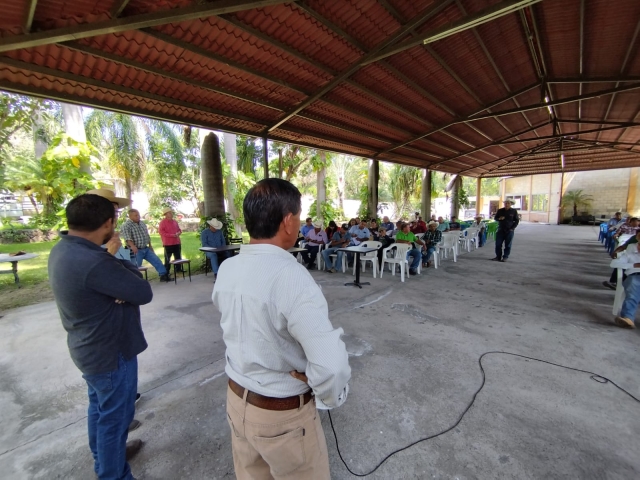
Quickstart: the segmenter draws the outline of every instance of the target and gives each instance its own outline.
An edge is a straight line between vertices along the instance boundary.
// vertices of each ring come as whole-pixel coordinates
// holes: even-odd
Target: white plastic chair
[[[471,252],[472,248],[471,249],[472,244],[477,248],[478,233],[478,229],[472,227],[465,230],[465,234],[464,239],[465,246],[468,252]]]
[[[621,308],[625,298],[625,292],[623,284],[623,270],[632,266],[628,262],[625,251],[618,258],[611,261],[610,266],[613,268],[617,268],[617,282],[612,312],[614,316],[618,316],[620,314]]]
[[[316,257],[316,263],[318,271],[323,269],[323,263],[324,259],[322,255],[322,251],[324,247],[324,245],[319,245],[319,249],[317,254]]]
[[[395,276],[396,265],[400,266],[401,281],[404,282],[405,274],[408,277],[409,264],[407,258],[407,253],[411,248],[411,244],[402,244],[395,243],[383,250],[382,260],[383,260],[380,272],[380,278],[383,275],[385,264],[389,264],[393,276]],[[389,257],[387,253],[392,253],[393,256]]]
[[[342,263],[341,270],[342,268],[342,273],[346,273],[347,265],[347,254],[346,252],[342,252]],[[328,255],[330,258],[337,259],[337,253],[336,253]]]
[[[451,251],[453,256],[454,262],[457,262],[457,253],[458,241],[459,237],[455,231],[453,235],[447,233],[443,234],[441,243],[439,244],[437,249],[438,253],[442,252],[443,258],[448,258],[448,252]]]
[[[378,241],[366,241],[360,244],[361,247],[376,248],[376,251],[365,254],[360,254],[360,260],[362,267],[362,273],[364,273],[366,269],[366,262],[371,260],[373,271],[373,278],[376,278],[376,274],[378,267],[378,260],[377,251],[382,247],[382,243]],[[354,260],[353,275],[355,275],[357,266]]]

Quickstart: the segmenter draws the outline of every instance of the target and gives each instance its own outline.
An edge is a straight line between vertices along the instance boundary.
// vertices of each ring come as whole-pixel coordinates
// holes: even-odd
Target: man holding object
[[[505,262],[510,255],[511,247],[514,236],[514,232],[519,223],[519,217],[516,209],[512,209],[512,200],[504,200],[504,208],[499,209],[496,213],[495,218],[500,224],[496,233],[495,250],[496,257],[491,260],[495,261]],[[502,247],[504,243],[504,252],[503,254]]]
[[[245,222],[251,238],[250,243],[241,247],[240,254],[227,260],[221,265],[212,296],[213,302],[220,312],[227,359],[226,372],[229,378],[227,394],[227,411],[231,434],[235,472],[237,479],[330,479],[330,474],[326,442],[317,409],[331,409],[344,404],[348,394],[348,384],[351,374],[345,345],[341,340],[342,328],[334,329],[328,317],[328,306],[323,294],[307,270],[287,251],[296,241],[300,225],[301,195],[297,188],[287,181],[273,178],[262,180],[249,190],[243,204]]]
[[[141,326],[139,306],[150,302],[153,296],[150,284],[143,279],[136,266],[128,261],[116,259],[113,255],[118,249],[119,241],[111,241],[114,234],[115,214],[113,203],[100,195],[87,194],[74,198],[65,209],[69,230],[52,249],[48,264],[49,280],[64,328],[67,332],[67,342],[71,358],[80,371],[88,386],[89,406],[87,416],[89,444],[94,460],[94,470],[99,479],[133,479],[127,457],[140,449],[142,442],[138,440],[127,446],[128,428],[134,416],[138,373],[137,355],[148,347]],[[107,244],[107,251],[100,246]]]

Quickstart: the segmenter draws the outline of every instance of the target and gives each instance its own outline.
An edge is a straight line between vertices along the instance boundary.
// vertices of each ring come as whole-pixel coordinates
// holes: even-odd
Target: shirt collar
[[[296,261],[295,257],[286,250],[274,245],[268,244],[242,244],[240,250],[240,255],[274,255],[294,261]]]
[[[59,236],[62,241],[75,244],[84,246],[94,250],[100,251],[104,251],[103,247],[81,237],[69,235],[67,232],[60,232]]]

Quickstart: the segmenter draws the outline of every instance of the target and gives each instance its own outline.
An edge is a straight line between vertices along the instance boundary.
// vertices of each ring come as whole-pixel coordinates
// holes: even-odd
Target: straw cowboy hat
[[[164,215],[170,212],[173,212],[173,209],[171,207],[167,207],[162,210],[162,214]]]
[[[218,220],[214,218],[212,219],[207,221],[207,225],[208,224],[215,229],[218,230],[222,229],[223,225],[223,223]]]
[[[100,196],[105,198],[113,203],[118,204],[118,207],[121,208],[127,207],[130,205],[130,201],[126,198],[116,197],[113,190],[104,188],[95,189],[85,192],[88,194],[92,194]]]
[[[435,221],[431,220],[433,221],[428,222],[427,226],[428,224],[428,226],[433,225],[438,225],[440,224],[436,221]]]
[[[321,221],[317,221],[312,223],[315,228],[322,228],[323,226],[323,222]]]

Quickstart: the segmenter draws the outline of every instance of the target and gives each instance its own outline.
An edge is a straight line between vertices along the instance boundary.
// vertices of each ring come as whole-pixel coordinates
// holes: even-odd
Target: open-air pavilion
[[[480,178],[640,166],[640,3],[636,0],[370,0],[220,0],[205,2],[186,0],[0,0],[0,89],[360,156],[374,160],[385,161]],[[595,230],[526,224],[517,234],[513,263],[489,263],[490,252],[480,249],[404,283],[387,274],[362,291],[344,287],[342,277],[313,272],[329,302],[332,322],[345,329],[353,373],[351,398],[333,415],[344,460],[357,472],[367,472],[392,451],[454,424],[482,382],[476,360],[485,351],[503,350],[595,372],[610,378],[636,396],[640,394],[638,333],[617,329],[611,322],[612,293],[599,285],[611,271]],[[638,478],[640,469],[635,447],[640,429],[637,403],[610,384],[598,384],[585,375],[530,361],[495,355],[486,359],[487,384],[468,414],[453,431],[394,456],[369,478]],[[156,286],[154,302],[142,311],[150,349],[141,356],[139,435],[147,444],[131,466],[139,478],[233,478],[229,433],[224,416],[224,350],[216,312],[210,303],[211,280],[199,275],[192,283]],[[86,388],[69,358],[53,302],[10,311],[0,321],[0,421],[0,472],[7,478],[92,478],[91,460],[85,433]],[[322,414],[334,478],[351,478],[339,459],[326,414]]]

